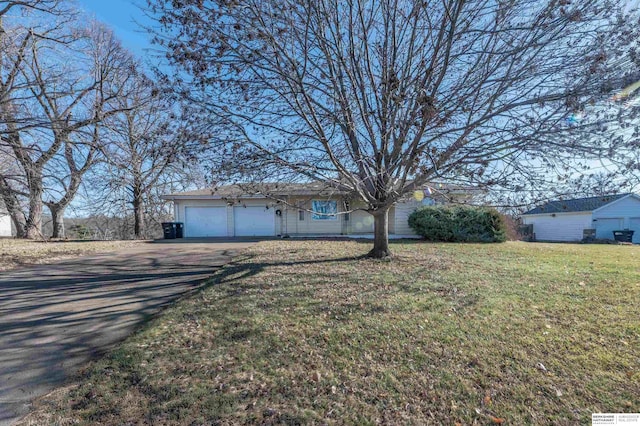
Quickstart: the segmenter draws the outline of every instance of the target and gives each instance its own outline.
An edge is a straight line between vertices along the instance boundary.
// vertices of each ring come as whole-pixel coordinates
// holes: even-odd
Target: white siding
[[[413,229],[408,226],[408,216],[418,208],[422,206],[422,203],[412,198],[412,199],[401,201],[395,204],[393,218],[390,211],[389,221],[394,220],[394,233],[401,235],[416,235]]]
[[[174,217],[174,221],[179,222],[183,222],[183,218],[182,220],[180,214],[181,211],[180,206],[180,202],[178,201],[174,201],[173,203]]]
[[[362,210],[356,210],[351,213],[347,226],[347,232],[350,234],[369,234],[374,232],[374,217],[366,211]],[[352,201],[350,207],[352,209],[365,208],[365,203],[361,201]]]
[[[544,214],[536,215],[529,215],[523,216],[523,224],[533,224],[533,231],[537,240],[544,241],[580,241],[583,237],[583,230],[592,227],[592,217],[591,212],[577,212],[573,213]]]
[[[0,237],[7,237],[12,235],[11,232],[11,222],[10,217],[6,212],[2,211],[0,211]]]
[[[315,198],[308,197],[302,198],[292,198],[289,200],[289,204],[300,206],[304,211],[304,216],[303,220],[299,220],[299,210],[290,206],[285,208],[283,214],[283,218],[285,233],[290,235],[311,234],[340,234],[344,232],[343,227],[344,215],[338,215],[335,220],[313,220],[310,213],[312,199],[320,199],[324,200],[328,199],[319,197]],[[338,212],[344,211],[344,206],[341,199],[331,199],[337,202],[337,206]]]

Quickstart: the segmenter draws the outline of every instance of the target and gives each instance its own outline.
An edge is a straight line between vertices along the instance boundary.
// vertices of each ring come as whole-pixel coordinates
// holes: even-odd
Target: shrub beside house
[[[486,243],[506,241],[507,237],[506,225],[500,213],[494,209],[465,206],[427,206],[417,210],[409,216],[409,226],[419,235],[430,241],[451,242],[481,242]]]

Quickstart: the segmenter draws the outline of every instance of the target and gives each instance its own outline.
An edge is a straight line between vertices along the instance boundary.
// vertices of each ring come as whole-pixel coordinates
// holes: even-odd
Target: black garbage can
[[[175,222],[175,237],[178,238],[183,238],[184,236],[184,231],[183,233],[184,227],[184,226],[182,222]]]
[[[163,229],[164,239],[175,239],[176,237],[176,227],[174,222],[165,222],[161,223]]]
[[[633,236],[634,232],[633,230],[616,230],[618,231],[613,231],[615,241],[622,242],[626,242],[631,243],[632,241]]]

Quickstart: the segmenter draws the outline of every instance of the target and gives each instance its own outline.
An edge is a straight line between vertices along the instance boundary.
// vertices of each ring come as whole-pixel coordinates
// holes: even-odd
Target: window
[[[300,221],[304,221],[305,217],[305,211],[303,210],[299,210],[299,219]]]
[[[437,204],[435,200],[434,199],[429,197],[425,197],[422,201],[422,205],[425,206],[433,206]]]
[[[312,220],[337,220],[337,201],[325,200],[312,200]]]

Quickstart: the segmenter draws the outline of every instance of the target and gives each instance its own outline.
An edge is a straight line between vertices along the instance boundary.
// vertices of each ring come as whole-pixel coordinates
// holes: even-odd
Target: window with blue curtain
[[[314,220],[337,220],[337,201],[327,200],[312,200],[312,211],[313,209],[312,218]]]

